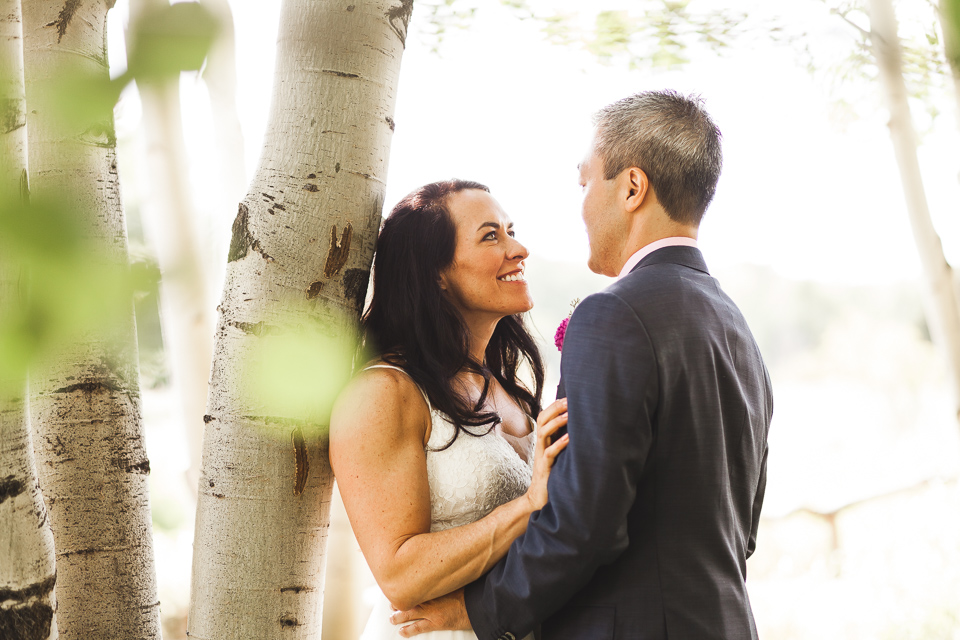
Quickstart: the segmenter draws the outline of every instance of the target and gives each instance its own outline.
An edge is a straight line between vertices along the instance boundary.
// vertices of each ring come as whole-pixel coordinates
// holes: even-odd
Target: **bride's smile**
[[[497,322],[501,317],[529,311],[533,304],[524,273],[524,261],[528,256],[528,251],[515,237],[513,223],[496,200],[487,192],[476,189],[468,189],[450,195],[447,204],[450,215],[456,226],[456,247],[452,264],[441,272],[441,285],[470,328]]]

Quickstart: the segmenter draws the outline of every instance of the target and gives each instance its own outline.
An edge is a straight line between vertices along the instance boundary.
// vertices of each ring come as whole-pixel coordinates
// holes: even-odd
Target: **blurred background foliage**
[[[117,262],[112,238],[95,237],[81,221],[96,219],[98,211],[77,211],[70,192],[84,187],[78,184],[60,193],[31,198],[28,173],[24,171],[18,192],[0,193],[0,251],[11,274],[15,274],[17,295],[0,306],[0,381],[23,381],[32,361],[59,351],[61,347],[130,313],[132,299],[143,313],[144,343],[151,353],[151,324],[159,325],[150,305],[155,305],[159,275],[155,262],[141,252],[133,252],[131,264]],[[105,73],[95,75],[68,68],[60,69],[49,80],[29,85],[31,100],[26,109],[55,112],[67,139],[111,146],[116,145],[112,111],[124,87],[134,80],[145,83],[178,80],[182,70],[199,70],[216,36],[218,23],[204,7],[195,3],[183,3],[160,8],[133,27],[138,44],[125,74],[113,80]],[[64,153],[71,153],[71,147],[63,144]]]

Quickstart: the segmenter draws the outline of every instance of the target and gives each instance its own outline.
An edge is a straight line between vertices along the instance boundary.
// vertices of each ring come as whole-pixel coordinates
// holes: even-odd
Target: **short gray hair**
[[[595,115],[596,133],[596,153],[603,163],[605,179],[610,180],[629,167],[639,167],[647,176],[661,205],[671,219],[684,224],[698,226],[715,192],[722,166],[721,133],[704,108],[701,99],[695,96],[688,97],[671,90],[644,92],[625,98],[603,108]]]

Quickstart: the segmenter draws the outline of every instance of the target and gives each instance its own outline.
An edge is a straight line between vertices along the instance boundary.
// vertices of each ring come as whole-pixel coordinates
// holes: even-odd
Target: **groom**
[[[772,412],[771,385],[756,343],[740,311],[709,274],[696,242],[699,223],[713,196],[721,168],[720,133],[699,102],[670,91],[640,93],[606,107],[598,113],[593,143],[580,168],[584,218],[589,238],[591,271],[619,278],[613,285],[579,303],[570,321],[563,346],[559,395],[568,397],[569,445],[556,461],[549,480],[549,503],[531,517],[527,531],[489,573],[460,591],[393,616],[394,623],[416,622],[400,631],[404,637],[439,629],[474,629],[480,640],[520,640],[542,622],[542,640],[635,638],[745,640],[758,638],[746,587],[746,559],[753,553],[765,484],[768,430]]]

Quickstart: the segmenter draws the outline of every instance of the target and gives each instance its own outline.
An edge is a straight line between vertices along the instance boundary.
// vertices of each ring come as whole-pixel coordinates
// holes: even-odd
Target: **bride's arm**
[[[428,409],[417,387],[400,372],[378,369],[364,373],[354,380],[338,401],[331,420],[330,458],[347,513],[362,551],[382,591],[394,606],[403,610],[462,587],[486,573],[507,551],[513,541],[526,530],[529,515],[545,503],[547,467],[566,444],[566,439],[546,448],[545,438],[566,420],[561,404],[551,408],[539,429],[537,477],[526,494],[501,506],[474,523],[442,531],[430,533],[430,498],[424,447],[431,421]]]

